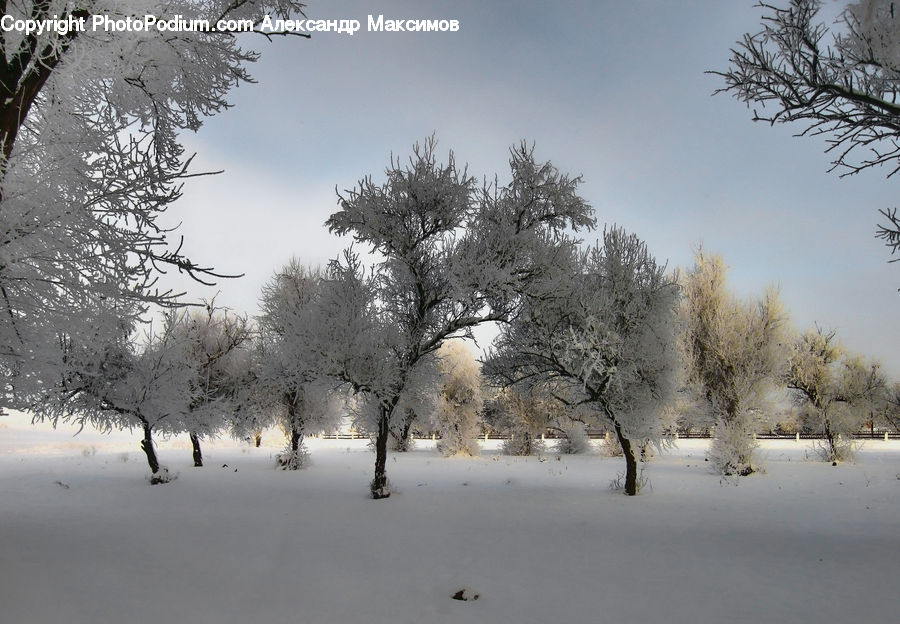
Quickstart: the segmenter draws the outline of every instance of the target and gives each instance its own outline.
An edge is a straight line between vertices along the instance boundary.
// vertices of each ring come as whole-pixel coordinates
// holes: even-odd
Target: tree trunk
[[[408,419],[401,430],[401,435],[397,445],[397,452],[408,452],[410,449],[410,438],[412,423],[411,419]]]
[[[291,450],[295,457],[299,449],[302,441],[303,435],[302,429],[292,426],[291,433]]]
[[[411,410],[407,410],[399,434],[393,434],[395,439],[397,452],[407,452],[411,449],[410,438],[412,430],[412,426],[415,419],[415,413]]]
[[[151,435],[151,430],[149,426],[145,424],[143,427],[144,437],[141,443],[141,449],[145,452],[152,474],[156,475],[159,471],[160,467],[155,451]]]
[[[0,59],[0,180],[5,176],[7,164],[13,150],[18,134],[39,94],[67,51],[78,31],[73,30],[60,37],[56,45],[47,45],[42,49],[38,50],[38,39],[36,35],[26,36],[10,59]],[[36,3],[28,17],[37,21],[41,21],[49,16],[49,3]],[[80,9],[70,12],[73,17],[88,17],[87,10]],[[3,196],[0,189],[0,203]],[[68,17],[64,14],[61,19]]]
[[[630,496],[637,495],[637,461],[632,443],[624,434],[619,424],[614,422],[614,427],[617,437],[622,448],[626,462],[625,493]]]
[[[824,422],[824,434],[828,445],[828,449],[830,457],[828,459],[833,462],[837,462],[838,456],[838,452],[836,446],[836,442],[835,435],[831,428],[827,418]]]
[[[261,445],[261,441],[262,437],[261,435],[261,431],[259,431],[254,434],[255,447],[259,448]]]
[[[192,446],[193,458],[195,467],[203,467],[203,462],[201,449],[199,436],[195,432],[190,432],[190,438]]]
[[[379,414],[378,429],[375,444],[376,457],[374,478],[371,484],[371,491],[373,499],[380,499],[390,497],[390,491],[387,485],[386,468],[387,451],[388,439],[390,434],[389,421],[390,411],[382,405],[379,409]]]

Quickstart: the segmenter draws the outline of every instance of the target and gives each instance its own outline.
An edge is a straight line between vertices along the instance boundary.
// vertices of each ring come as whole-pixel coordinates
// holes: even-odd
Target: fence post
[[[796,434],[795,432],[795,441],[798,442],[800,441],[800,435],[798,431]]]
[[[674,435],[674,439],[677,441],[679,438],[679,433],[676,431]]]
[[[886,443],[889,439],[889,433],[887,432],[885,432],[884,436],[884,440]]]

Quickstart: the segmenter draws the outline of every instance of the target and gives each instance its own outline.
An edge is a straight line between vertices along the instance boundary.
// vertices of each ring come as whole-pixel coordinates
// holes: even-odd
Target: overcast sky
[[[776,283],[798,329],[818,324],[837,329],[846,347],[881,359],[892,376],[900,379],[900,327],[896,321],[900,298],[900,264],[888,265],[889,252],[874,236],[880,208],[894,207],[897,182],[878,169],[844,180],[830,172],[823,139],[791,137],[802,128],[753,123],[748,108],[728,95],[710,95],[723,83],[705,70],[726,68],[731,48],[745,31],[758,31],[761,13],[753,0],[542,2],[309,0],[308,17],[358,19],[364,26],[355,36],[319,32],[310,40],[291,38],[268,44],[249,39],[263,54],[252,70],[259,83],[233,92],[234,108],[206,122],[200,133],[185,138],[199,168],[226,171],[220,176],[192,181],[170,217],[181,222],[188,252],[205,264],[247,276],[219,284],[221,303],[254,314],[260,285],[293,255],[311,264],[324,264],[347,244],[328,233],[322,223],[336,209],[335,188],[350,188],[366,173],[380,178],[391,153],[407,157],[413,143],[435,133],[443,150],[452,149],[474,175],[506,178],[508,147],[523,139],[535,143],[537,156],[584,178],[582,194],[595,208],[599,223],[616,223],[646,239],[652,253],[672,266],[689,266],[696,246],[722,254],[731,268],[729,285],[743,297],[762,293],[768,283]],[[459,33],[366,33],[366,16],[381,13],[387,18],[459,19]],[[193,297],[208,296],[210,291],[187,284]]]

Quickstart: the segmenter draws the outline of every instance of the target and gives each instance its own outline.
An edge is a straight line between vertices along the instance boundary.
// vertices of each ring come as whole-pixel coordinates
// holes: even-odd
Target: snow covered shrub
[[[277,468],[283,470],[298,470],[308,465],[309,461],[309,452],[304,442],[300,442],[298,446],[294,449],[289,442],[283,451],[277,454],[275,459]]]
[[[752,452],[758,447],[758,443],[754,437],[753,420],[749,418],[739,418],[731,421],[723,419],[716,425],[716,433],[711,442],[708,453],[708,458],[713,469],[719,474],[726,476],[746,476],[753,473],[756,469],[751,463]]]
[[[571,422],[564,430],[565,437],[558,440],[555,447],[555,452],[559,454],[586,454],[592,452],[592,447],[590,439],[583,424],[578,422]]]
[[[173,482],[177,477],[179,473],[171,473],[166,466],[160,466],[157,471],[149,476],[149,481],[151,485]]]
[[[812,448],[814,453],[818,459],[824,462],[829,462],[835,465],[840,462],[851,461],[854,457],[859,446],[859,443],[851,437],[846,438],[839,434],[834,434],[831,438],[812,440]]]
[[[626,485],[625,483],[626,473],[617,473],[616,477],[610,481],[609,487],[613,491],[626,493]],[[636,479],[636,493],[644,489],[650,485],[649,479],[645,474],[643,468],[640,468]]]
[[[392,482],[386,478],[382,479],[377,476],[369,483],[369,489],[372,495],[373,499],[377,500],[385,498],[388,498],[393,490]]]

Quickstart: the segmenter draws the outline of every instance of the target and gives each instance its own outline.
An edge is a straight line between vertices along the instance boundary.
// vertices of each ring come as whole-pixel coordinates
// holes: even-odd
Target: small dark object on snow
[[[837,461],[833,461],[831,465],[836,467],[838,465]]]
[[[67,490],[71,487],[67,484],[61,481],[58,480],[54,482],[54,483]]]
[[[461,589],[452,595],[453,600],[465,601],[474,601],[479,599],[480,595],[472,590],[470,589]]]
[[[234,470],[235,474],[238,470],[236,467]]]
[[[227,468],[228,467],[227,463],[226,463],[222,465],[223,468]]]

